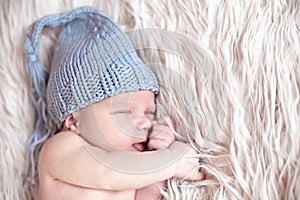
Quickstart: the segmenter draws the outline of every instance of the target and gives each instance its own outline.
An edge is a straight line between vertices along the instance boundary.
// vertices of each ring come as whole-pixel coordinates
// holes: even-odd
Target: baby
[[[158,92],[159,88],[155,75],[138,57],[127,37],[109,17],[97,9],[90,7],[82,7],[62,14],[46,16],[33,24],[29,29],[25,41],[25,49],[29,59],[28,70],[32,80],[32,94],[38,117],[36,128],[31,141],[33,147],[36,148],[47,139],[40,153],[39,160],[39,199],[161,199],[159,188],[166,186],[165,181],[172,177],[198,181],[204,179],[204,174],[198,170],[198,160],[195,150],[189,145],[175,140],[173,123],[170,117],[166,116],[156,119],[155,114],[156,110],[155,97]],[[38,61],[39,38],[44,27],[54,27],[63,26],[56,46],[49,79],[46,70]],[[52,120],[61,130],[53,136],[54,130]]]

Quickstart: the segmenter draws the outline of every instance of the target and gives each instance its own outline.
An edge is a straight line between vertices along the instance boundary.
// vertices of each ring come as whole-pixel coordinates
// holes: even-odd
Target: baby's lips
[[[136,143],[132,145],[134,149],[140,152],[144,151],[146,148],[144,143]]]

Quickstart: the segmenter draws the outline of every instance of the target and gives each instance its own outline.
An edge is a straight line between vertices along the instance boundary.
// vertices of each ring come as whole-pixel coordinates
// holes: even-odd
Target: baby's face
[[[113,146],[119,149],[129,151],[143,151],[144,147],[143,143],[147,142],[148,131],[152,126],[152,122],[154,119],[154,114],[156,110],[154,93],[150,91],[136,91],[121,94],[108,98],[93,105],[94,107],[95,118],[96,118],[98,127],[97,128],[103,134],[97,134],[93,140],[102,140],[103,142],[103,137]]]

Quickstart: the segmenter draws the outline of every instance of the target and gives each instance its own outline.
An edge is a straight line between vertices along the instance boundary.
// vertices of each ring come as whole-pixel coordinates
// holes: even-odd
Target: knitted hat
[[[157,93],[159,87],[155,76],[151,70],[140,60],[125,33],[106,15],[102,12],[92,7],[81,7],[71,11],[61,14],[47,16],[34,23],[30,28],[25,39],[25,49],[29,59],[28,69],[33,81],[32,86],[39,89],[39,84],[47,84],[47,97],[48,109],[52,117],[58,122],[63,122],[68,115],[82,108],[111,96],[126,92],[141,90],[149,90]],[[62,24],[62,29],[55,51],[48,83],[43,81],[41,74],[47,79],[46,70],[39,62],[38,58],[39,44],[39,38],[44,27],[56,28]],[[44,93],[38,89],[35,93]]]

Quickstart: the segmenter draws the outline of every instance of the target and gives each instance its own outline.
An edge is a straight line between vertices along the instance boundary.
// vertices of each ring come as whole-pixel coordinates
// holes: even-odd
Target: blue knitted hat
[[[149,90],[157,93],[159,87],[155,76],[151,70],[140,59],[137,55],[131,43],[124,32],[106,15],[102,12],[92,7],[82,7],[62,14],[52,15],[47,16],[34,23],[29,29],[25,42],[25,49],[29,59],[28,69],[33,81],[31,85],[35,88],[42,88],[38,85],[43,84],[47,86],[47,94],[46,98],[47,102],[48,110],[57,123],[63,122],[68,115],[82,108],[111,96],[130,91],[145,90]],[[50,76],[48,81],[44,81],[47,77],[47,71],[40,63],[38,59],[39,43],[40,36],[44,27],[55,28],[62,25],[62,30],[60,34],[58,42],[56,46],[52,63]],[[41,93],[46,92],[37,90],[36,93]],[[35,94],[42,96],[44,94]]]

